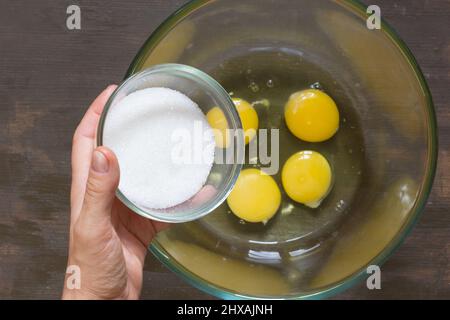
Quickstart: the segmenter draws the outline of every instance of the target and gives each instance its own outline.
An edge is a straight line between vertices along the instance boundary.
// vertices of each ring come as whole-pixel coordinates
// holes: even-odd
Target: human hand
[[[120,176],[117,158],[112,151],[105,147],[95,148],[96,131],[101,113],[107,100],[117,86],[109,86],[96,99],[89,108],[76,130],[73,138],[72,155],[71,214],[68,266],[74,265],[80,268],[80,289],[68,289],[66,280],[63,292],[63,299],[135,299],[139,298],[142,285],[143,267],[148,246],[156,233],[168,225],[144,218],[134,213],[119,201],[115,195]]]

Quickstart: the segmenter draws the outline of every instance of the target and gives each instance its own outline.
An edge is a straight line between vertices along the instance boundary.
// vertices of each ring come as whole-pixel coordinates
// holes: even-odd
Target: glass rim
[[[337,294],[353,286],[367,276],[366,270],[368,266],[374,264],[381,266],[395,251],[401,245],[420,217],[431,192],[436,171],[438,154],[437,121],[431,92],[422,71],[410,49],[397,33],[385,20],[381,17],[381,31],[392,41],[403,56],[415,75],[424,95],[427,107],[427,118],[428,150],[425,174],[415,202],[407,219],[399,231],[383,249],[364,266],[350,275],[329,286],[317,288],[314,292],[308,292],[292,295],[275,297],[269,296],[243,295],[210,283],[206,280],[188,270],[168,255],[166,251],[156,239],[151,243],[149,250],[167,267],[187,282],[204,292],[223,299],[323,299]],[[148,56],[149,52],[163,39],[165,35],[185,17],[193,11],[215,0],[191,0],[173,13],[161,23],[147,39],[139,50],[126,72],[125,78],[133,74],[142,64]],[[338,4],[344,7],[359,17],[367,17],[366,8],[368,7],[358,0],[338,0]]]
[[[115,90],[111,95],[105,105],[104,109],[101,114],[97,130],[96,144],[99,146],[103,145],[103,134],[106,118],[111,105],[121,90],[131,82],[138,78],[147,76],[156,73],[174,73],[183,74],[197,82],[201,82],[211,89],[212,92],[222,101],[227,113],[230,115],[231,125],[231,129],[240,129],[242,126],[238,113],[229,95],[223,87],[214,79],[199,69],[187,65],[172,63],[160,64],[145,69],[126,78]],[[181,216],[171,217],[170,214],[162,214],[156,211],[142,209],[129,200],[118,188],[116,194],[120,201],[134,212],[146,218],[149,218],[160,222],[177,223],[189,222],[205,216],[214,210],[225,201],[232,189],[237,179],[242,168],[242,161],[236,161],[232,165],[231,173],[227,180],[224,188],[214,197],[215,201],[206,206],[202,206],[197,210],[188,211]]]

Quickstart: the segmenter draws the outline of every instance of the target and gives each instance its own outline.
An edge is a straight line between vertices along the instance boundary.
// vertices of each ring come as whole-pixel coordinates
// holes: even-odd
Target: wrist
[[[89,300],[100,299],[93,294],[88,292],[87,292],[81,288],[81,270],[78,263],[75,262],[74,258],[69,256],[68,263],[66,270],[62,295],[62,300]]]
[[[94,295],[85,292],[80,289],[72,289],[64,288],[63,291],[61,300],[98,300],[99,298]]]

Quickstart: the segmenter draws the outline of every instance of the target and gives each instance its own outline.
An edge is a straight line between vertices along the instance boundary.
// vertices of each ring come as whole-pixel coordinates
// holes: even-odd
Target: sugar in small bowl
[[[238,114],[228,93],[212,78],[202,71],[189,66],[176,64],[157,65],[135,74],[123,82],[110,97],[100,118],[97,137],[97,145],[103,145],[111,149],[118,158],[121,174],[117,196],[125,205],[138,214],[154,220],[174,223],[191,221],[202,217],[211,212],[224,201],[232,189],[241,170],[245,144],[243,136],[239,134],[242,127]],[[208,123],[206,115],[213,108],[221,110],[231,142],[224,146],[216,145],[217,137]]]

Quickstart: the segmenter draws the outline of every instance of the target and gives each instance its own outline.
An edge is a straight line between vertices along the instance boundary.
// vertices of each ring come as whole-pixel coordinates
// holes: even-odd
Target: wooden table
[[[38,1],[16,0],[12,1],[0,0],[0,298],[60,298],[66,262],[69,207],[70,163],[71,138],[77,124],[89,103],[107,84],[120,82],[130,62],[145,39],[163,19],[186,1],[182,0],[145,0],[113,1],[87,0],[71,1],[82,6],[82,31],[68,31],[65,24],[67,1],[42,0]],[[416,56],[431,87],[438,116],[440,139],[440,162],[432,194],[422,219],[401,247],[382,268],[382,290],[368,291],[362,283],[336,297],[346,299],[377,298],[417,298],[421,299],[450,298],[450,28],[450,2],[446,0],[378,0],[373,2],[381,7],[383,16],[398,32]],[[146,262],[142,297],[147,299],[166,298],[212,298],[182,281],[149,255]]]

